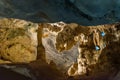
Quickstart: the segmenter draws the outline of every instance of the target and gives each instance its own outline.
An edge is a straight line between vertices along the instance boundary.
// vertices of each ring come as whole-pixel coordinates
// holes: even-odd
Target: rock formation
[[[46,55],[46,61],[47,59],[49,64],[49,60],[54,62],[58,67],[60,69],[65,71],[62,71],[66,73],[70,76],[79,76],[83,75],[90,76],[94,76],[102,74],[108,74],[113,71],[113,72],[119,68],[119,66],[118,64],[120,63],[119,59],[120,53],[119,49],[120,47],[120,32],[119,23],[103,25],[93,26],[83,26],[73,23],[69,24],[61,23],[48,24],[50,23],[46,24],[42,24],[46,27],[43,28],[43,46],[45,47]],[[96,30],[99,35],[99,44],[100,50],[96,50],[95,48],[94,39],[94,30]],[[102,32],[104,32],[104,37],[102,33]],[[57,28],[54,28],[58,26],[58,30]],[[47,28],[46,26],[47,24]],[[116,61],[117,63],[115,63]],[[112,47],[113,46],[115,47]]]
[[[30,23],[32,22],[27,22],[23,20],[19,21],[21,20],[15,19],[4,19],[0,20],[0,55],[1,59],[12,62],[29,62],[35,60],[36,60],[37,54],[37,32],[36,32],[38,25],[36,24]],[[34,25],[34,29],[33,27]]]
[[[119,69],[120,59],[119,61],[120,53],[120,23],[108,24],[104,25],[92,26],[84,26],[74,23],[72,23],[68,24],[63,22],[51,23],[34,23],[22,20],[14,19],[1,19],[0,22],[0,49],[1,63],[5,63],[4,64],[0,66],[11,70],[26,76],[34,80],[48,80],[46,79],[55,80],[67,80],[76,79],[87,80],[91,79],[98,80],[113,80],[119,77]],[[100,48],[96,50],[96,46]],[[12,63],[10,64],[6,64],[7,63]]]

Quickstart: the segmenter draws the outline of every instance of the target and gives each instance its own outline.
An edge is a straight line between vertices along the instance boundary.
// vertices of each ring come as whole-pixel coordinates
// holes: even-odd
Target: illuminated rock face
[[[55,80],[65,80],[64,77],[61,72],[62,72],[68,75],[68,76],[72,76],[79,79],[83,77],[85,78],[89,77],[93,77],[95,76],[100,77],[106,75],[111,75],[111,72],[114,72],[119,69],[120,59],[119,61],[120,55],[120,23],[102,25],[94,26],[84,26],[73,23],[67,24],[63,22],[51,23],[34,23],[22,20],[14,19],[1,19],[0,22],[0,56],[1,58],[0,63],[16,63],[20,62],[21,63],[32,62],[27,64],[22,67],[18,65],[17,66],[18,66],[20,70],[16,70],[15,66],[17,65],[16,64],[11,66],[11,65],[6,64],[8,69],[8,65],[13,71],[15,71],[26,76],[22,70],[25,70],[22,68],[26,68],[30,70],[24,71],[28,74],[32,74],[35,76],[34,77],[30,75],[27,77],[37,78],[41,79],[40,78],[44,77],[44,79],[47,79],[47,76],[51,77],[49,76],[55,77]],[[94,46],[98,46],[101,50],[96,50]],[[51,72],[52,75],[49,75],[48,72]],[[61,79],[56,78],[59,77],[62,76]],[[5,66],[1,66],[5,68],[7,67]],[[94,80],[100,80],[98,79],[100,78],[96,79]],[[116,76],[119,77],[119,74]],[[41,75],[45,75],[46,76],[41,76]],[[58,73],[58,75],[55,74]]]
[[[13,62],[29,62],[35,60],[36,60],[37,54],[37,32],[36,32],[38,25],[33,23],[22,20],[12,19],[4,19],[0,20],[0,55],[1,59],[6,60]]]
[[[73,23],[69,24],[61,23],[63,24],[57,23],[52,24],[48,23],[47,26],[43,28],[43,33],[42,42],[46,52],[46,59],[48,63],[53,62],[62,70],[63,70],[70,76],[78,76],[82,75],[93,76],[98,74],[102,74],[102,72],[106,73],[107,74],[120,66],[116,65],[115,64],[114,62],[120,63],[119,59],[118,57],[114,58],[111,57],[120,56],[120,52],[119,50],[120,46],[119,44],[120,38],[120,34],[119,23],[113,24],[104,25],[92,26],[83,26]],[[99,36],[99,44],[100,50],[96,50],[94,41],[96,41],[97,40],[93,37],[97,37],[94,34],[94,30],[96,30]],[[111,51],[110,54],[109,56],[109,51]],[[64,25],[62,26],[59,25]],[[110,46],[115,46],[113,47]],[[109,48],[114,48],[112,49]],[[103,34],[104,32],[104,36]],[[104,65],[101,65],[102,64]]]

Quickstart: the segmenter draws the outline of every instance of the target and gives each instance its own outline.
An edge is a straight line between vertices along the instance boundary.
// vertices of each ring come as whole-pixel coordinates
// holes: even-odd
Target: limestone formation
[[[11,62],[28,62],[36,60],[37,54],[37,32],[36,32],[38,25],[34,23],[28,22],[23,20],[13,19],[4,19],[0,20],[0,58],[4,60],[7,60]]]
[[[98,75],[104,73],[104,74],[108,74],[113,71],[116,70],[116,66],[118,68],[119,66],[114,64],[114,62],[117,62],[119,63],[119,59],[118,57],[114,58],[111,57],[119,56],[120,54],[119,48],[120,48],[119,42],[120,38],[120,31],[119,27],[120,27],[119,23],[102,25],[94,26],[84,26],[73,23],[69,24],[65,24],[64,22],[64,26],[61,26],[59,31],[53,31],[47,27],[43,28],[43,33],[42,42],[46,52],[46,59],[48,62],[52,61],[57,65],[60,70],[66,70],[62,72],[68,72],[66,73],[70,76],[79,76],[83,75],[88,76],[93,76]],[[94,42],[95,38],[93,37],[95,37],[98,39],[99,43],[100,50],[96,50],[95,47],[96,46]],[[96,30],[99,36],[98,38],[96,35],[94,35],[94,30]],[[116,50],[109,49],[111,46],[115,46],[113,47],[112,48]],[[108,50],[107,51],[111,50],[110,51],[110,55],[108,55],[109,53],[105,51]],[[48,25],[54,28],[54,25],[52,25],[46,24]],[[104,56],[103,58],[103,55],[107,55],[108,56]],[[104,65],[101,65],[101,63],[103,64],[104,62]],[[59,26],[57,25],[56,27],[59,27],[60,25]],[[113,61],[111,61],[112,58]],[[104,32],[104,36],[103,34]],[[107,58],[107,62],[106,60]],[[110,56],[110,59],[109,58]],[[115,58],[115,61],[114,60]]]
[[[78,79],[85,80],[103,80],[103,79],[108,80],[116,79],[120,75],[116,72],[117,70],[119,74],[120,68],[120,59],[119,61],[120,55],[120,23],[109,24],[93,26],[84,26],[74,23],[70,23],[68,24],[63,22],[49,23],[34,23],[22,20],[16,19],[1,19],[0,22],[0,63],[4,64],[2,67],[8,68],[16,72],[31,78],[32,79],[39,80],[44,80],[48,79],[47,77],[48,75],[49,79],[56,80],[68,80],[72,79],[74,80]],[[22,64],[27,62],[31,62],[27,64]],[[96,50],[96,46],[100,48]],[[101,79],[101,76],[105,76],[103,78]],[[107,78],[111,77],[110,78],[112,79],[105,79]],[[114,78],[116,74],[117,74],[116,78]],[[7,63],[13,63],[11,64],[6,64]],[[17,66],[18,68],[15,67]]]

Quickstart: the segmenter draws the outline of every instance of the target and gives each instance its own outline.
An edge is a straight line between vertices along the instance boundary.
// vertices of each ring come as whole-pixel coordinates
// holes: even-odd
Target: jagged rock
[[[37,32],[36,32],[38,25],[33,23],[22,20],[14,19],[3,19],[1,20],[0,21],[0,55],[1,59],[6,60],[13,62],[28,62],[36,60],[37,54]]]
[[[59,69],[64,70],[63,72],[68,72],[66,73],[70,76],[78,76],[82,75],[93,76],[98,75],[103,73],[108,74],[113,71],[116,70],[116,65],[113,65],[119,63],[119,59],[120,51],[119,52],[120,44],[119,46],[120,38],[120,34],[119,23],[103,25],[93,26],[83,26],[73,23],[69,24],[61,23],[65,26],[60,26],[62,25],[58,23],[51,24],[47,23],[49,24],[44,23],[48,26],[47,28],[46,25],[43,29],[43,33],[42,42],[46,52],[46,60],[50,61],[52,61],[57,65]],[[96,30],[99,34],[99,42],[100,50],[95,50],[94,37],[94,30]],[[55,28],[55,27],[59,27],[61,29],[57,31],[55,31]],[[101,32],[105,32],[105,36],[103,37],[101,36]],[[108,47],[113,48],[116,50],[109,49],[110,48]],[[49,27],[51,27],[54,29],[53,31]],[[110,51],[111,52],[110,54],[106,51]],[[119,66],[117,64],[117,69]],[[103,54],[104,56],[104,57],[102,56]],[[112,57],[113,55],[113,59]],[[106,60],[107,58],[107,62]],[[115,63],[116,62],[118,63]],[[102,64],[104,65],[101,65]]]
[[[51,23],[33,23],[22,20],[14,19],[3,19],[1,20],[0,21],[0,52],[1,60],[5,61],[9,61],[14,64],[6,65],[8,66],[7,67],[3,65],[2,67],[8,68],[14,71],[31,78],[39,80],[40,78],[47,79],[57,80],[66,80],[66,75],[68,76],[68,80],[72,78],[75,79],[87,80],[92,79],[97,80],[101,80],[106,79],[104,80],[109,80],[109,75],[111,79],[115,79],[113,77],[114,73],[118,70],[119,72],[119,68],[120,60],[119,61],[120,53],[120,23],[108,24],[104,25],[92,26],[84,26],[73,23],[68,24],[63,22]],[[20,64],[15,64],[13,63],[20,62],[30,62],[31,60],[32,62],[27,64],[23,64],[23,66],[20,66]],[[100,50],[95,50],[95,46],[99,46]],[[101,32],[103,32],[106,34],[103,36],[101,36]],[[21,49],[23,49],[24,53]],[[118,77],[119,73],[118,75],[115,77]],[[32,75],[29,74],[31,73]]]

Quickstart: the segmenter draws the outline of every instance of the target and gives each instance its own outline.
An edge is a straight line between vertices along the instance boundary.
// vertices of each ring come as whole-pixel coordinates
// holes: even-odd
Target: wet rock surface
[[[33,23],[21,20],[11,19],[1,19],[0,26],[1,35],[0,36],[0,41],[1,61],[0,61],[2,64],[0,65],[1,69],[16,72],[16,74],[20,74],[27,78],[29,78],[32,80],[80,80],[78,79],[85,80],[92,80],[90,79],[97,80],[119,80],[119,69],[120,59],[119,61],[120,53],[120,24],[118,23],[102,25],[94,26],[84,26],[74,23],[72,23],[68,24],[63,22],[51,23]],[[22,52],[21,48],[23,47],[24,45],[24,50],[29,52]],[[98,50],[94,49],[97,45],[100,49]],[[11,49],[8,45],[8,44],[13,44]],[[9,37],[8,34],[13,34]],[[30,50],[36,50],[37,54],[36,52]],[[105,33],[104,36],[101,32]],[[6,55],[9,53],[11,56]],[[23,63],[25,62],[31,62],[29,63]],[[32,40],[33,42],[35,44],[32,44]],[[21,64],[17,62],[22,62]],[[97,38],[96,40],[96,36],[98,36]],[[31,49],[31,47],[35,47],[33,48]],[[97,33],[94,32],[96,31]],[[7,36],[2,36],[5,35]],[[10,64],[5,64],[8,63]]]

